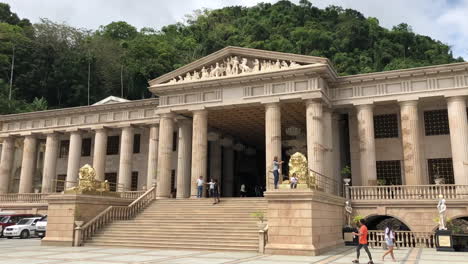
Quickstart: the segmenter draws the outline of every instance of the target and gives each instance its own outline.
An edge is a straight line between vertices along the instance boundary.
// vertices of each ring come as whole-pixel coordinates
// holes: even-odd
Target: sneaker
[[[374,264],[374,262],[372,260],[367,263],[369,264]]]
[[[359,263],[359,260],[353,260],[352,263]]]

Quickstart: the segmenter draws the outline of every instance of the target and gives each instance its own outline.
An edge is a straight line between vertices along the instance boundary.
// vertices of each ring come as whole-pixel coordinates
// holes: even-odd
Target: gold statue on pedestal
[[[295,177],[297,184],[297,188],[301,189],[305,189],[308,187],[309,175],[308,164],[307,159],[301,152],[295,152],[290,158],[288,166],[289,166],[289,179],[282,182],[280,186],[281,189],[288,188],[293,188],[289,185],[294,181],[293,177]]]
[[[79,171],[79,181],[78,186],[73,187],[65,191],[66,194],[89,194],[93,195],[94,194],[114,196],[114,194],[110,192],[110,187],[108,181],[100,181],[96,179],[96,173],[94,169],[89,164],[85,164]]]

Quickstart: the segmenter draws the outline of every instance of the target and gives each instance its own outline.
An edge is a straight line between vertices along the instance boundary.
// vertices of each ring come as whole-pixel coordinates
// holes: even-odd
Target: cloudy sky
[[[114,21],[123,20],[139,28],[144,27],[152,27],[156,28],[176,22],[183,22],[185,14],[191,14],[195,9],[206,8],[214,9],[230,5],[237,5],[252,6],[259,2],[277,2],[275,0],[165,0],[35,0],[0,0],[9,3],[14,12],[35,22],[42,18],[46,18],[59,22],[65,22],[73,26],[94,29]],[[408,23],[416,33],[428,35],[451,46],[456,56],[461,56],[468,61],[468,0],[330,0],[312,0],[314,6],[325,7],[331,4],[358,10],[367,16],[377,17],[383,26],[389,28],[402,22]]]

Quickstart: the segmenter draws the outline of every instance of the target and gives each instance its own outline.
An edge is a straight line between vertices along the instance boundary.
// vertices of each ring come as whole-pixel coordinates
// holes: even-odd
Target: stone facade
[[[468,62],[340,77],[328,59],[301,55],[234,47],[228,47],[148,82],[149,90],[159,98],[134,101],[104,100],[97,105],[4,116],[0,116],[0,136],[3,142],[0,167],[0,192],[33,192],[36,188],[43,192],[54,191],[53,185],[59,175],[66,175],[67,187],[76,185],[76,169],[88,162],[97,168],[99,178],[109,172],[118,174],[115,181],[119,190],[130,190],[134,171],[138,173],[137,189],[141,189],[156,180],[158,198],[186,198],[196,196],[195,180],[200,176],[218,178],[223,184],[223,195],[237,195],[240,184],[263,185],[271,192],[273,185],[271,169],[273,157],[287,160],[291,150],[298,149],[308,156],[308,168],[341,183],[340,168],[349,164],[352,169],[352,185],[375,186],[382,174],[379,169],[379,162],[393,161],[400,170],[401,184],[414,185],[433,184],[434,168],[453,171],[453,184],[468,185],[468,132],[466,111],[468,94]],[[446,111],[447,129],[428,135],[427,123],[443,124],[443,112],[432,120],[425,115],[431,110]],[[109,146],[105,137],[119,135],[118,151],[113,156],[103,153]],[[90,155],[83,157],[83,141],[91,138]],[[393,128],[387,126],[387,118],[396,122],[396,135],[385,137]],[[140,152],[133,154],[134,138],[136,134],[140,135]],[[293,137],[284,132],[289,127],[299,128],[301,134]],[[446,159],[447,164],[429,166],[432,159]],[[62,140],[71,140],[64,156],[61,145]],[[376,123],[376,116],[391,115]],[[217,134],[220,139],[210,140],[211,132]],[[285,141],[292,141],[299,146],[286,145]]]

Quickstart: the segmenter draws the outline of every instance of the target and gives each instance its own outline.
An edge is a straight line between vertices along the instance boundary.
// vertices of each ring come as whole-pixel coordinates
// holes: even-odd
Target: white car
[[[10,239],[14,237],[18,237],[23,239],[28,238],[33,235],[35,234],[36,224],[41,218],[42,217],[35,217],[33,218],[24,218],[19,221],[16,225],[6,227],[4,231],[3,232],[4,237],[6,237]]]
[[[44,216],[43,218],[39,220],[36,224],[36,228],[35,233],[39,238],[44,238],[46,233],[47,221],[47,216]]]

